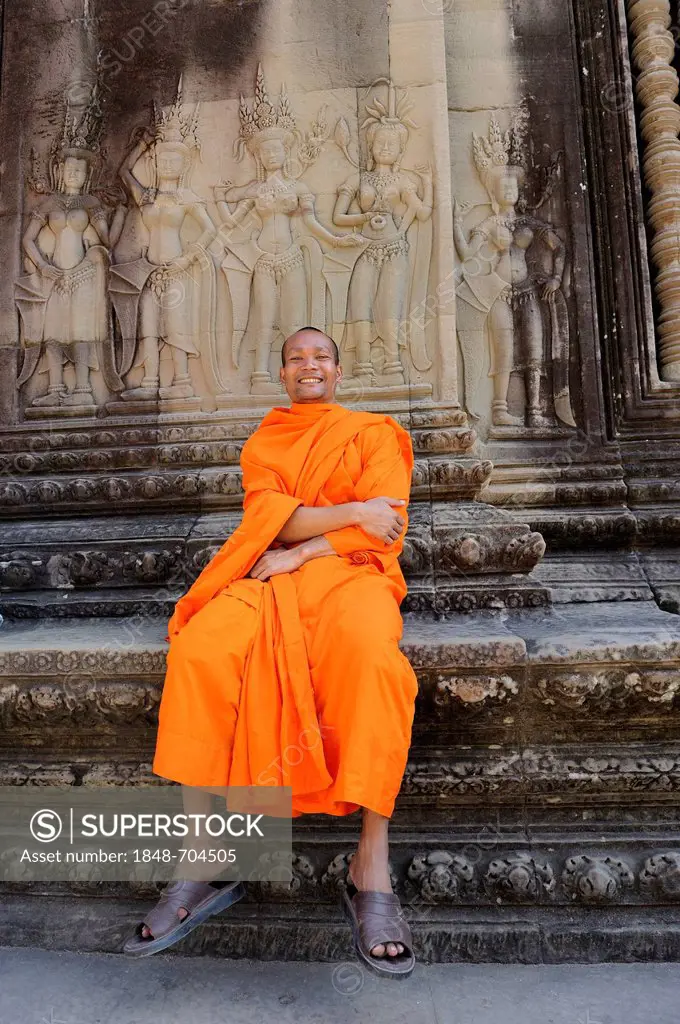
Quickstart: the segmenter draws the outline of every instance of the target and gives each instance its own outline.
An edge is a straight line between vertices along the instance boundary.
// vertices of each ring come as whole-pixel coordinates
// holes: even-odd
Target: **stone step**
[[[653,763],[674,753],[680,719],[680,620],[649,601],[622,605],[595,603],[497,614],[482,612],[439,621],[406,614],[401,646],[419,677],[420,691],[406,791],[418,795],[466,796],[478,792],[523,796],[546,791],[545,774],[564,792],[577,790],[571,775],[598,778],[600,786],[614,790],[624,777],[662,778],[664,771]],[[6,620],[0,630],[0,750],[6,763],[34,765],[33,775],[47,762],[73,761],[82,776],[97,765],[149,762],[152,755],[167,645],[164,641],[166,619],[136,617]],[[599,774],[586,766],[595,753],[608,761]],[[643,757],[638,767],[618,767],[610,761]]]
[[[680,961],[680,927],[676,907],[585,907],[543,908],[520,906],[445,909],[429,906],[415,908],[406,904],[405,910],[414,934],[415,952],[421,962],[578,963]],[[353,959],[350,932],[338,908],[301,906],[256,906],[242,902],[202,925],[169,951],[171,955],[208,956],[261,960],[345,961]],[[4,896],[0,930],[0,946],[33,946],[45,949],[117,953],[154,902],[101,897],[89,898],[34,896]]]
[[[621,815],[607,822],[595,821],[587,814],[573,815],[570,823],[541,825],[530,810],[488,814],[485,821],[454,807],[448,821],[436,812],[418,825],[407,824],[402,801],[390,825],[390,869],[393,888],[412,905],[472,907],[531,905],[539,906],[600,905],[639,906],[679,901],[677,886],[680,870],[677,810],[650,802],[634,814]],[[357,813],[339,818],[313,815],[293,822],[293,853],[290,880],[248,883],[248,903],[284,906],[333,904],[345,884],[348,866],[356,846],[361,816]],[[133,866],[127,880],[104,882],[96,865],[89,880],[83,867],[80,876],[69,881],[5,881],[0,875],[0,894],[25,895],[41,892],[53,897],[78,897],[152,898],[160,883],[135,881]],[[40,800],[50,805],[49,791],[41,791]],[[10,853],[1,858],[3,870]]]
[[[223,462],[217,457],[213,464],[180,466],[176,463],[157,465],[152,452],[149,467],[118,468],[114,474],[105,470],[74,473],[73,466],[77,459],[68,460],[64,471],[46,479],[41,472],[2,473],[2,461],[0,457],[0,518],[14,519],[19,509],[27,516],[89,514],[106,514],[113,505],[132,514],[136,508],[156,509],[161,513],[170,506],[189,514],[207,510],[218,512],[241,509],[243,500],[242,470],[236,461]],[[432,499],[458,501],[473,500],[489,481],[493,468],[492,461],[468,457],[467,449],[473,433],[467,430],[452,437],[449,446],[456,445],[458,436],[464,439],[462,455],[436,453],[415,458],[411,480],[410,497],[415,502],[426,502]],[[6,468],[15,460],[4,460]]]
[[[11,617],[65,617],[74,616],[169,615],[175,602],[239,524],[241,511],[227,514],[135,516],[27,520],[5,524],[0,545],[0,612]],[[529,575],[546,550],[542,538],[511,514],[476,502],[463,504],[436,502],[411,505],[408,531],[400,561],[409,585],[404,611],[442,612],[486,607],[546,605],[550,599],[547,586]]]
[[[458,808],[468,821],[487,820],[500,809],[513,814],[518,808],[545,821],[569,823],[575,815],[588,812],[591,817],[602,816],[607,819],[629,807],[637,814],[651,801],[654,809],[663,808],[674,817],[680,789],[680,746],[677,723],[671,731],[674,740],[625,743],[614,738],[576,743],[553,742],[540,745],[529,739],[525,747],[499,744],[448,744],[438,735],[433,746],[430,725],[414,737],[396,811],[410,827],[422,821],[454,821],[453,811]],[[56,756],[47,750],[4,750],[0,765],[0,785],[87,786],[154,785],[164,783],[151,771],[155,731],[151,731],[141,756],[119,755],[94,747],[65,751]]]
[[[421,690],[412,750],[391,828],[392,881],[413,922],[419,956],[433,960],[627,960],[680,958],[680,929],[676,921],[680,871],[680,705],[680,619],[646,602],[557,605],[553,609],[453,616],[441,621],[406,614],[402,647],[418,674]],[[9,620],[0,627],[0,784],[104,786],[157,781],[150,766],[165,656],[165,620],[141,617]],[[189,936],[178,953],[244,957],[343,960],[349,953],[349,934],[334,905],[357,837],[359,815],[338,819],[307,817],[294,824],[294,883],[279,890],[250,887],[248,900]],[[115,952],[149,905],[140,891],[122,883],[61,887],[35,883],[1,887],[0,943]]]

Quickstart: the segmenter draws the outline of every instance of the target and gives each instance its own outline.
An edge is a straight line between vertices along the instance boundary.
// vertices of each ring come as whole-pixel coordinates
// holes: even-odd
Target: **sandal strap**
[[[161,894],[158,904],[145,916],[143,924],[147,926],[154,938],[159,938],[165,934],[180,923],[178,912],[180,908],[186,909],[188,915],[200,903],[218,890],[204,882],[187,880],[175,880],[167,885]]]
[[[412,946],[413,942],[411,932],[398,898],[395,894],[366,891],[359,891],[351,898],[358,924],[359,937],[363,948],[369,954],[375,946],[390,943],[401,943],[405,948],[405,955],[411,956],[413,952]]]

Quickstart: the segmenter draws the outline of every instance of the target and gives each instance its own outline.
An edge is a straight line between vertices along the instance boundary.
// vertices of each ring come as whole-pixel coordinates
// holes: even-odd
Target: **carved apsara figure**
[[[121,393],[124,400],[190,399],[194,394],[188,359],[200,356],[209,387],[218,393],[225,390],[219,370],[215,300],[215,267],[208,249],[217,231],[204,202],[189,186],[192,165],[200,149],[198,134],[198,104],[190,116],[184,113],[181,78],[175,101],[169,112],[156,112],[153,131],[145,131],[124,162],[119,173],[138,210],[144,243],[137,259],[114,263],[111,269],[111,294],[123,337],[122,374],[141,364],[145,372],[140,384]],[[160,358],[166,344],[172,357],[172,379],[168,386],[160,386]],[[145,157],[150,184],[143,184],[135,167]],[[194,241],[187,241],[186,229],[194,231]]]
[[[240,134],[236,144],[236,155],[240,160],[249,152],[256,164],[256,178],[242,186],[216,186],[216,197],[224,230],[243,225],[248,214],[252,214],[252,239],[245,245],[232,241],[227,230],[220,234],[228,250],[232,250],[252,272],[247,323],[242,346],[256,351],[250,391],[255,394],[279,393],[281,389],[270,373],[270,356],[275,344],[310,323],[308,279],[303,251],[298,239],[302,232],[332,247],[359,246],[362,241],[354,234],[336,235],[318,221],[315,211],[315,197],[310,187],[295,175],[293,169],[293,149],[300,136],[285,90],[281,92],[277,107],[269,100],[261,66],[257,73],[255,100],[252,109],[242,96],[239,110]],[[234,361],[239,364],[241,339],[237,334]],[[298,160],[301,169],[309,160]]]
[[[52,148],[49,166],[49,184],[33,180],[33,188],[48,193],[32,211],[22,241],[26,274],[15,283],[15,298],[22,322],[22,342],[25,349],[24,361],[18,380],[19,387],[31,378],[44,352],[48,383],[47,392],[34,398],[32,406],[54,408],[96,405],[89,372],[100,366],[98,346],[109,338],[110,321],[107,297],[107,270],[109,262],[107,214],[99,199],[90,192],[98,157],[101,128],[101,111],[94,91],[90,103],[79,118],[67,111],[61,136]],[[64,366],[71,361],[75,371],[75,385],[70,391],[64,379]],[[114,375],[106,381],[113,388],[118,382]]]
[[[460,204],[454,206],[454,240],[463,265],[457,295],[470,309],[485,315],[491,355],[490,375],[493,379],[492,423],[497,426],[524,426],[526,421],[508,412],[508,392],[512,371],[522,371],[525,384],[527,426],[538,427],[552,424],[541,390],[542,374],[550,369],[555,417],[570,427],[576,426],[571,405],[569,383],[569,326],[567,306],[562,287],[565,264],[565,246],[553,227],[522,207],[519,188],[526,175],[521,164],[518,144],[519,130],[502,132],[496,119],[492,117],[488,138],[473,136],[474,161],[493,208],[466,239]],[[459,333],[465,361],[468,408],[473,401],[483,358],[473,332],[460,328],[466,314],[459,309]]]
[[[409,237],[409,229],[430,222],[433,208],[432,172],[429,165],[417,166],[417,175],[401,167],[410,129],[418,127],[407,114],[412,106],[405,92],[401,96],[390,82],[387,107],[376,97],[366,109],[369,116],[363,123],[367,154],[365,167],[350,176],[339,188],[333,218],[337,226],[359,227],[369,243],[357,260],[350,283],[343,350],[356,353],[351,374],[367,386],[378,382],[370,348],[377,342],[382,349],[380,384],[404,383],[404,369],[399,349],[408,345],[415,368],[425,372],[431,365],[425,350],[423,337],[407,324],[415,277],[419,278],[420,290],[424,292],[430,263],[431,237],[429,229],[416,236],[418,252],[412,253],[414,237]]]

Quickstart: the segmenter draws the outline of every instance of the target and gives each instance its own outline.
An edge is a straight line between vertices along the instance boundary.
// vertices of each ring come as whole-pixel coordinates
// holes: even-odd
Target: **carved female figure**
[[[197,135],[198,106],[190,118],[183,114],[181,80],[175,102],[169,113],[157,115],[153,133],[145,133],[123,163],[119,174],[138,208],[146,242],[139,259],[113,265],[111,273],[111,294],[123,335],[124,349],[122,374],[133,366],[144,365],[144,375],[140,386],[126,389],[120,396],[125,400],[185,399],[194,396],[188,361],[189,357],[204,357],[209,370],[209,381],[218,390],[224,390],[219,375],[212,323],[203,329],[208,300],[201,301],[202,276],[214,274],[214,267],[207,249],[217,230],[206,209],[205,202],[188,187],[194,157],[200,146]],[[172,359],[172,382],[166,387],[160,387],[160,359],[163,345],[168,345]],[[146,154],[154,182],[146,187],[135,175],[135,166]],[[190,244],[185,240],[184,231],[191,223],[200,236]],[[208,352],[199,349],[199,343],[208,333]]]
[[[566,425],[575,426],[570,400],[568,372],[569,326],[565,299],[561,292],[565,261],[565,247],[552,226],[527,213],[518,211],[519,187],[524,179],[524,170],[518,162],[511,162],[512,133],[502,134],[496,121],[492,120],[488,139],[474,137],[474,158],[481,179],[489,195],[493,212],[473,230],[469,240],[465,237],[460,206],[454,205],[454,240],[461,260],[470,262],[462,269],[463,283],[458,290],[458,296],[469,304],[486,310],[491,357],[490,375],[493,379],[492,423],[498,426],[524,426],[524,420],[509,414],[507,401],[511,373],[517,369],[524,373],[526,397],[526,425],[536,427],[550,424],[541,397],[541,377],[544,367],[551,362],[555,414]],[[550,265],[547,270],[531,268],[527,257],[530,249],[539,244],[548,255]],[[544,306],[547,316],[551,340],[550,353],[545,350]]]
[[[89,370],[99,366],[97,345],[108,338],[109,326],[106,280],[109,261],[107,215],[99,200],[89,193],[97,154],[101,123],[92,105],[77,122],[67,113],[61,140],[53,147],[50,165],[50,194],[33,210],[22,240],[27,275],[15,283],[15,298],[23,323],[23,343],[27,350],[17,384],[22,385],[31,377],[44,350],[48,377],[48,392],[33,399],[32,406],[53,408],[95,405]],[[70,392],[64,380],[64,364],[72,361],[75,371],[75,386]]]
[[[405,375],[398,348],[407,344],[405,324],[408,313],[411,278],[411,265],[407,233],[414,221],[425,222],[431,218],[433,206],[432,170],[427,164],[417,167],[419,183],[412,173],[402,170],[401,165],[410,129],[417,127],[407,115],[411,105],[405,95],[400,98],[390,83],[387,109],[378,99],[366,109],[370,116],[365,122],[367,154],[366,167],[353,174],[339,188],[332,221],[339,226],[361,227],[363,236],[370,241],[357,260],[349,287],[346,335],[343,349],[356,351],[352,375],[367,384],[375,383],[375,372],[371,359],[371,346],[378,339],[383,349],[382,384],[402,383]],[[426,257],[429,267],[429,250]]]
[[[252,210],[257,216],[253,221],[256,258],[254,263],[247,325],[244,338],[255,350],[255,361],[251,381],[251,392],[255,394],[280,393],[280,385],[270,376],[269,359],[278,333],[285,338],[308,323],[308,285],[303,252],[297,240],[300,230],[298,223],[313,237],[333,247],[358,246],[362,241],[355,235],[336,235],[324,227],[316,218],[314,194],[307,184],[293,175],[292,149],[299,135],[286,93],[282,91],[277,108],[269,101],[261,66],[257,74],[255,101],[252,110],[242,96],[240,106],[240,135],[236,145],[239,160],[249,151],[256,162],[257,177],[243,186],[216,186],[216,197],[223,224],[228,228],[241,224]],[[227,237],[224,242],[229,249],[232,245]]]

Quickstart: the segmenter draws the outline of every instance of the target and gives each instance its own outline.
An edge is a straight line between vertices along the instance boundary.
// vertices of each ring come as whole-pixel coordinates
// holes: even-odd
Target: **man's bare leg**
[[[362,829],[356,853],[352,859],[350,869],[350,878],[358,890],[392,893],[388,862],[389,852],[388,831],[389,819],[364,807],[363,812]],[[212,810],[212,793],[194,787],[182,786],[184,814],[209,815]],[[375,957],[394,956],[404,952],[402,943],[389,943],[385,946],[381,944],[374,947],[371,952]],[[200,849],[202,840],[199,838],[185,844]],[[186,911],[180,908],[177,915],[181,921],[187,916]],[[145,926],[142,933],[145,938],[149,936],[149,929]],[[195,872],[198,865],[194,865]]]
[[[389,819],[364,807],[362,829],[356,853],[352,859],[349,872],[350,878],[358,890],[362,891],[366,890],[389,893],[393,892],[390,880],[388,860],[389,852],[388,833]],[[389,943],[385,945],[376,945],[371,951],[372,955],[379,957],[386,955],[395,956],[405,951],[402,943]]]
[[[183,811],[187,815],[193,814],[209,816],[213,809],[211,792],[188,786],[182,786]],[[206,869],[205,864],[187,862],[183,867],[178,866],[175,872],[175,877],[188,878],[201,881],[210,879],[200,877],[210,873]],[[205,845],[207,836],[187,838],[183,844],[185,848],[192,848],[198,851]],[[184,920],[188,912],[183,908],[178,909],[178,920]],[[142,932],[144,938],[149,937],[150,931],[145,925]]]

